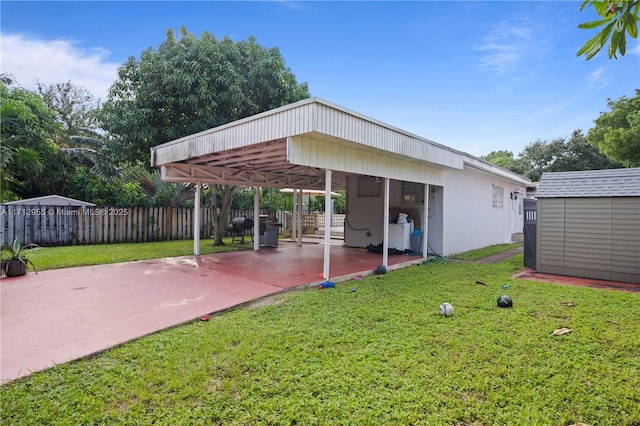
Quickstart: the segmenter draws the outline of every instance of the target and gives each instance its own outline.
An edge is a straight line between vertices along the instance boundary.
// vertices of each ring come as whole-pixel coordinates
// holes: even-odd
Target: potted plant
[[[25,251],[35,248],[40,248],[35,244],[31,244],[24,246],[21,245],[20,237],[16,237],[11,245],[7,244],[4,244],[1,249],[1,257],[0,270],[8,277],[26,275],[28,268],[28,263],[32,266],[34,271],[37,273],[35,266],[32,261],[25,256]]]

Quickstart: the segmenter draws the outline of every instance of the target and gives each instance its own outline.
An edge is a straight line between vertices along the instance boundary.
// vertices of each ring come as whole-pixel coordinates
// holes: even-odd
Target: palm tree
[[[136,184],[138,188],[147,198],[151,206],[160,206],[181,207],[186,201],[194,199],[194,185],[171,182],[166,182],[162,180],[160,170],[157,169],[150,171],[141,165],[137,165],[129,168],[123,174],[123,179],[127,182]]]
[[[122,178],[122,173],[113,163],[113,154],[109,155],[110,150],[113,153],[117,148],[117,143],[107,140],[104,135],[95,130],[88,128],[79,128],[74,129],[76,134],[68,136],[65,142],[61,144],[61,151],[68,155],[75,164],[87,167],[94,173],[105,180],[109,180],[115,177]]]

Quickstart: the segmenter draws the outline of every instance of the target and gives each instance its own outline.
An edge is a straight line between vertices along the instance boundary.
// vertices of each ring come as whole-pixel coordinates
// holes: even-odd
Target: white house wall
[[[347,214],[345,222],[344,233],[345,245],[349,247],[366,247],[370,244],[376,245],[382,242],[383,228],[383,209],[384,203],[382,182],[380,182],[380,194],[375,197],[358,197],[358,176],[351,176],[347,178],[346,192],[347,202]],[[393,193],[392,188],[390,186],[390,197]],[[368,231],[371,235],[366,235]]]
[[[467,166],[464,171],[454,170],[446,170],[443,206],[444,212],[444,241],[443,254],[448,255],[475,249],[495,244],[511,242],[510,207],[510,191],[512,187],[509,181],[477,170]],[[503,187],[503,208],[493,207],[493,185]]]
[[[358,197],[358,176],[350,176],[347,180],[347,218],[348,224],[345,224],[345,245],[352,247],[365,247],[370,244],[377,245],[381,243],[383,238],[384,204],[383,185],[383,181],[379,182],[380,188],[380,194],[375,197]],[[391,180],[389,190],[390,198],[389,203],[390,207],[395,207],[400,205],[400,181]],[[371,235],[367,236],[366,230],[370,231]]]

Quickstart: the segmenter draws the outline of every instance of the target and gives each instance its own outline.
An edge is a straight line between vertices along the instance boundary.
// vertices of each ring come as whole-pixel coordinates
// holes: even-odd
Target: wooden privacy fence
[[[0,214],[0,242],[9,243],[18,235],[24,244],[34,243],[43,246],[79,244],[98,244],[123,242],[140,242],[187,239],[193,238],[193,209],[185,208],[153,207],[137,207],[131,208],[109,207],[42,206],[10,205],[1,207]],[[211,209],[203,208],[201,218],[203,231],[212,224]]]
[[[33,243],[43,246],[140,242],[193,239],[193,208],[153,207],[94,207],[23,205],[0,205],[0,244],[10,244],[18,235],[24,245]],[[200,237],[209,238],[214,232],[212,208],[201,208]],[[232,218],[244,216],[253,217],[253,211],[232,210],[229,215],[227,222]]]

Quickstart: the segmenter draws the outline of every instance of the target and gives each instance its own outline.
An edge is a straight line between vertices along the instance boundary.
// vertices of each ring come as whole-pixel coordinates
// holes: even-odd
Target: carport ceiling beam
[[[256,153],[249,153],[239,152],[232,155],[223,155],[213,158],[198,159],[194,164],[205,164],[211,166],[216,166],[237,167],[238,165],[249,164],[262,164],[277,161],[283,161],[286,157],[286,150],[285,147]]]
[[[162,179],[166,181],[175,182],[194,182],[198,181],[210,184],[224,184],[248,186],[289,187],[293,187],[315,189],[323,189],[324,180],[316,176],[286,175],[253,170],[249,169],[235,169],[211,167],[175,163],[162,166]],[[332,179],[332,186],[337,189],[344,188],[345,182],[344,174],[341,176],[334,176]]]

